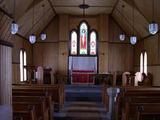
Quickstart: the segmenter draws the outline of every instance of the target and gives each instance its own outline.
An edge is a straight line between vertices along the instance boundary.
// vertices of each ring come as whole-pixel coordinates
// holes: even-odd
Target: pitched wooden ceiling
[[[81,15],[83,14],[83,10],[79,8],[79,5],[83,3],[83,0],[35,0],[35,4],[33,4],[33,0],[15,0],[16,1],[15,18],[19,25],[20,26],[18,34],[19,35],[28,39],[28,37],[32,32],[36,34],[38,36],[48,23],[53,20],[54,16],[57,14],[64,14]],[[85,15],[89,15],[106,14],[111,14],[112,16],[126,33],[130,35],[130,33],[131,35],[133,30],[132,7],[135,6],[135,12],[134,19],[135,23],[134,26],[134,30],[139,39],[143,38],[149,35],[148,30],[148,25],[152,20],[152,4],[153,0],[85,0],[85,3],[89,5],[90,7],[86,10],[85,11]],[[13,13],[13,2],[14,0],[0,0],[0,39],[2,39],[7,40],[11,38],[10,29],[10,25],[12,21]],[[160,22],[160,16],[158,16],[160,13],[160,8],[158,8],[158,5],[160,5],[160,0],[155,0],[155,19],[159,24]],[[35,11],[34,27],[32,30],[32,28],[33,6]],[[43,16],[43,10],[42,5],[44,4],[45,6],[45,16]],[[123,5],[126,7],[122,8],[122,6]],[[43,22],[44,19],[44,24]]]

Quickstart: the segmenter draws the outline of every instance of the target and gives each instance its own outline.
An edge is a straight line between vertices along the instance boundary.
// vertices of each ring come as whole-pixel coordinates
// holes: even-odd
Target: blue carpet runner
[[[65,88],[66,97],[66,101],[89,101],[100,102],[102,101],[101,92],[101,86],[93,85],[67,85]]]
[[[101,86],[91,85],[66,85],[65,90],[66,100],[63,108],[60,112],[56,113],[54,113],[54,120],[109,120],[108,117],[106,110],[102,104],[101,89],[102,89]]]

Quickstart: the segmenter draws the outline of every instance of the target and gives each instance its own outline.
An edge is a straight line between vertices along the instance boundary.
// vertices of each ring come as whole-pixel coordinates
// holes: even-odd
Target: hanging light
[[[36,36],[33,34],[32,33],[29,37],[29,40],[31,44],[34,44],[36,41]]]
[[[18,24],[13,20],[11,24],[11,34],[13,34],[13,35],[17,33],[18,31]],[[14,0],[14,4],[13,8],[14,20],[15,18],[15,0]]]
[[[133,36],[130,37],[130,43],[133,45],[135,45],[137,41],[137,37],[133,35]]]
[[[40,38],[41,36],[41,40],[45,40],[47,37],[47,35],[43,32],[42,31]]]
[[[14,21],[12,21],[11,28],[11,34],[13,34],[13,35],[17,33],[18,31],[18,24]]]
[[[133,23],[132,27],[133,31],[132,29],[133,35],[130,36],[130,42],[133,46],[134,45],[137,43],[137,37],[138,36],[134,35],[134,5],[133,8],[132,6],[133,10],[132,13],[133,11],[132,16],[132,20],[133,18],[132,25]]]
[[[158,31],[158,23],[157,23],[154,21],[150,23],[148,27],[149,31],[150,34],[155,35]],[[154,0],[153,0],[152,5],[152,13],[153,11],[152,16],[153,14],[152,19],[154,19]]]
[[[125,39],[125,35],[126,34],[123,33],[119,34],[119,39],[120,41],[124,41]],[[123,9],[123,8],[126,6],[122,5],[122,11]],[[122,23],[123,21],[123,15],[122,17]]]
[[[32,45],[33,44],[36,42],[36,37],[33,33],[29,36],[29,41]],[[32,28],[32,32],[33,32],[34,19],[34,0],[33,1],[33,15]]]
[[[125,34],[123,33],[122,32],[119,36],[120,41],[124,41],[125,39]]]
[[[149,24],[149,30],[150,34],[155,35],[158,31],[158,23],[154,22],[153,22]]]
[[[44,32],[42,32],[40,36],[41,38],[41,40],[45,40],[47,37],[46,33]],[[44,16],[44,4],[42,5],[43,11],[43,18]],[[44,23],[44,18],[43,20],[43,25]]]

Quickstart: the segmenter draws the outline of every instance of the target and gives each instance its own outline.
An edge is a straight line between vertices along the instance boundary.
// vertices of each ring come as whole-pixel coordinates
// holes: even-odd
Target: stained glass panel
[[[143,73],[143,53],[141,53],[140,58],[140,72]]]
[[[144,56],[144,72],[147,76],[147,53],[145,51]]]
[[[90,55],[96,55],[96,38],[97,40],[96,32],[94,31],[92,31],[90,35]]]
[[[86,55],[87,53],[87,47],[88,35],[87,37],[88,32],[88,28],[86,24],[86,23],[83,22],[80,26],[80,54],[82,55]]]
[[[72,55],[76,55],[77,53],[77,35],[76,31],[72,31],[71,34],[71,53]]]

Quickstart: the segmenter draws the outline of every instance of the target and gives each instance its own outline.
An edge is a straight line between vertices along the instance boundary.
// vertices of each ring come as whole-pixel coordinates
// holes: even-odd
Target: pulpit
[[[94,80],[93,77],[95,73],[94,71],[90,70],[73,70],[71,76],[71,83],[74,84],[94,84]]]

